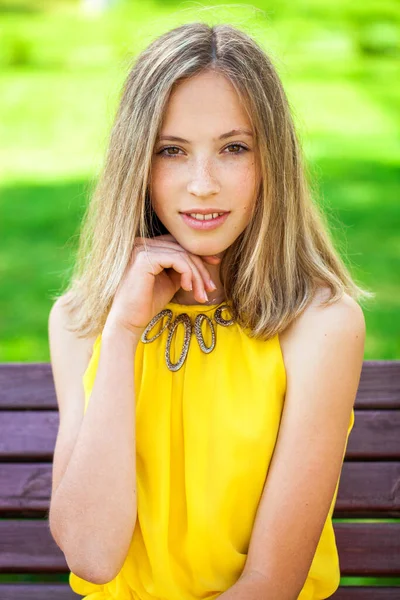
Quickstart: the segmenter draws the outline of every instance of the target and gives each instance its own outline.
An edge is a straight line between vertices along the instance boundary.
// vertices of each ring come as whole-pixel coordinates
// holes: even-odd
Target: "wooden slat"
[[[341,576],[351,575],[357,576],[400,576],[400,523],[334,523],[334,527],[340,559]],[[39,520],[6,520],[0,522],[0,535],[2,550],[0,554],[0,573],[11,573],[68,572],[68,567],[63,554],[52,538],[49,530],[47,521]]]
[[[400,517],[400,462],[373,462],[365,463],[345,461],[342,469],[334,513],[334,517],[347,516],[365,516],[374,514],[375,517]]]
[[[21,459],[52,460],[59,422],[59,416],[57,411],[18,411],[5,411],[1,413],[0,428],[0,459]],[[354,426],[349,438],[346,455],[346,460],[365,459],[382,460],[395,459],[400,460],[400,411],[382,410],[360,411],[356,410]]]
[[[1,542],[0,563],[0,573],[63,573],[68,572],[68,567],[63,553],[57,545],[51,535],[48,522],[40,519],[36,520],[23,519],[19,520],[8,520],[0,521],[0,538]]]
[[[400,517],[400,462],[377,462],[361,463],[345,461],[342,470],[335,510],[334,517],[354,516],[394,517]],[[42,513],[48,510],[51,494],[52,463],[37,462],[28,464],[20,463],[0,463],[0,515],[12,511],[34,511]]]
[[[85,597],[75,593],[74,593],[68,584],[48,584],[27,583],[23,584],[0,584],[0,596],[1,600],[78,600]]]
[[[379,587],[375,586],[371,587],[360,587],[362,586],[347,587],[341,586],[330,598],[337,600],[399,600],[400,596],[400,587]]]
[[[0,429],[0,459],[27,459],[44,460],[52,461],[53,457],[59,423],[59,413],[56,411],[6,411],[1,414]]]
[[[57,409],[57,405],[51,368],[50,363],[24,363],[14,362],[0,364],[0,409],[30,408],[51,409]],[[372,409],[377,408],[400,409],[400,360],[382,360],[380,361],[364,361],[359,386],[355,403],[355,408],[362,409]]]
[[[386,410],[361,410],[355,412],[355,420],[353,429],[350,434],[346,454],[346,459],[356,459],[358,458],[380,460],[400,458],[400,411]]]
[[[375,360],[373,361],[364,361],[363,364],[355,406],[360,409],[365,408],[378,408],[400,409],[400,360]]]
[[[50,363],[25,363],[13,362],[0,364],[0,409],[28,408],[33,409],[37,408],[44,409],[57,409],[57,403],[55,393],[54,382]]]
[[[388,576],[400,576],[400,522],[398,523],[333,523],[340,560],[341,576],[351,575]]]
[[[0,584],[0,600],[78,600],[84,597],[72,591],[68,584]],[[337,600],[399,600],[400,596],[400,587],[355,587],[340,587],[330,598]]]
[[[0,514],[12,511],[34,511],[42,513],[49,510],[52,484],[52,463],[33,463],[29,464],[9,463],[0,463]]]

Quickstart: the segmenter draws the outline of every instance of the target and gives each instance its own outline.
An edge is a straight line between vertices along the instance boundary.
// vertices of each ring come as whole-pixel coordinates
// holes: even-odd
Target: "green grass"
[[[14,9],[20,3],[0,1],[0,211],[0,274],[2,281],[0,292],[0,361],[48,361],[47,319],[51,304],[51,294],[59,290],[69,270],[90,183],[99,171],[121,86],[132,58],[157,33],[182,22],[199,18],[230,21],[252,33],[271,54],[287,92],[304,150],[341,252],[358,283],[377,293],[377,298],[364,312],[367,323],[366,359],[392,359],[400,357],[400,232],[399,175],[400,147],[398,107],[400,96],[398,77],[400,7],[396,2],[328,3],[312,0],[254,2],[264,13],[245,5],[202,12],[185,11],[193,5],[171,2],[121,3],[117,9],[94,20],[76,12],[77,2],[47,3],[48,11],[39,10],[43,3],[28,2],[31,12]]]

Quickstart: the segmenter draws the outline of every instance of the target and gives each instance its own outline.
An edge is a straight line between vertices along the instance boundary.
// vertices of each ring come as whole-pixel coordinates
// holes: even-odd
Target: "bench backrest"
[[[355,423],[350,436],[341,476],[333,518],[342,576],[400,576],[400,522],[365,521],[361,519],[384,519],[400,517],[400,361],[365,361],[355,404]],[[59,420],[51,367],[49,363],[6,363],[0,365],[0,574],[67,574],[69,570],[63,554],[51,537],[48,524],[48,513],[51,494],[52,462]],[[49,600],[72,600],[78,596],[72,592],[67,584],[24,583],[12,584],[0,583],[0,600],[34,599]],[[398,600],[400,596],[400,586],[382,587],[341,586],[334,596],[339,600]],[[337,518],[349,518],[354,522],[336,522]]]

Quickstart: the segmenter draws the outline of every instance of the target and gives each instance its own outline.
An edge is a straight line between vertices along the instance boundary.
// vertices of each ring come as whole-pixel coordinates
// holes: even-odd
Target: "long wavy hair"
[[[243,102],[254,131],[261,172],[261,180],[252,220],[231,246],[224,253],[220,266],[220,279],[236,320],[254,336],[265,340],[284,330],[307,306],[320,286],[329,286],[329,296],[323,304],[336,302],[345,292],[358,301],[374,298],[375,294],[360,287],[355,283],[332,241],[326,216],[315,202],[286,95],[279,77],[268,55],[250,35],[229,24],[208,25],[202,22],[191,22],[169,30],[150,43],[135,59],[124,84],[106,153],[105,162],[84,214],[76,257],[69,284],[62,294],[71,316],[69,329],[81,337],[97,336],[104,326],[116,291],[129,263],[136,236],[146,238],[168,232],[153,210],[149,190],[152,156],[170,94],[175,84],[206,70],[215,70],[227,77]]]

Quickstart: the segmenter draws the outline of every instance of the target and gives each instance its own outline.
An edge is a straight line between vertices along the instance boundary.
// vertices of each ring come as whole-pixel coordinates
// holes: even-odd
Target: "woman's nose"
[[[192,193],[198,195],[204,195],[215,194],[220,191],[220,186],[212,166],[211,161],[205,160],[197,162],[193,167],[190,172],[189,180],[187,188],[189,193]]]

